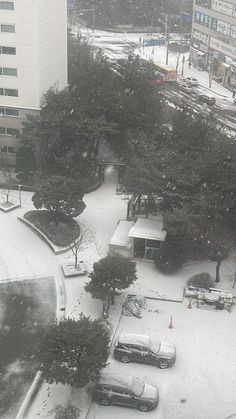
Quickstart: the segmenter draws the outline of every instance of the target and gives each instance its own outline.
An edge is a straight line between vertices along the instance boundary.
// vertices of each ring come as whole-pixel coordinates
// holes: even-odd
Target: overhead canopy
[[[154,219],[146,218],[138,218],[135,224],[131,228],[129,232],[129,237],[148,239],[149,240],[164,241],[166,237],[166,232],[163,228],[163,220],[161,216],[158,216],[158,217]]]
[[[205,52],[198,50],[192,47],[191,46],[191,50],[198,54],[200,56],[202,56],[206,54]]]
[[[128,234],[134,223],[133,221],[119,221],[119,222],[109,243],[109,245],[123,247],[130,248],[132,245],[132,240],[129,236]]]

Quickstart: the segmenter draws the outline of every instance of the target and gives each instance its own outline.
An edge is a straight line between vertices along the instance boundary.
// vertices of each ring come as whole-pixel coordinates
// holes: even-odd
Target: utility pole
[[[184,73],[184,67],[185,61],[185,57],[183,54],[182,61],[182,69],[181,74],[183,77]]]
[[[170,30],[170,17],[169,15],[165,15],[165,23],[166,21],[165,28],[166,44],[166,65],[168,65],[169,49],[169,40],[170,32],[169,34]]]

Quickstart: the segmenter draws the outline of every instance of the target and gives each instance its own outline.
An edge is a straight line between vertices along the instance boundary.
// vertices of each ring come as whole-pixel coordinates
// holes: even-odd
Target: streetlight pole
[[[22,206],[21,195],[21,189],[22,185],[18,184],[19,196],[19,206],[21,207]]]
[[[182,61],[182,69],[181,74],[183,77],[184,71],[185,57],[183,54]]]
[[[171,17],[169,15],[165,15],[166,22],[165,29],[166,35],[165,33],[166,37],[166,65],[168,65],[169,49],[169,42],[170,32],[169,34],[170,30],[170,21]]]
[[[169,47],[170,23],[171,16],[167,14],[163,13],[160,13],[161,18],[157,20],[159,20],[164,26],[165,30],[166,49],[166,65],[168,65]],[[162,19],[164,20],[161,20]]]

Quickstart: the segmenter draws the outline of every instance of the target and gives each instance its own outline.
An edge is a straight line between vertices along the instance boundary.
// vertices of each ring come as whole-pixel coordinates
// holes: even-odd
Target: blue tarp
[[[149,46],[164,45],[165,43],[165,39],[162,38],[158,39],[160,38],[152,39],[153,38],[145,40],[144,41],[144,46]]]

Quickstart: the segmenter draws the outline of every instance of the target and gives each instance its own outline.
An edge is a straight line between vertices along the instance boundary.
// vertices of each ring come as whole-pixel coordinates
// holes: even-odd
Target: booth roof
[[[109,243],[109,245],[124,247],[125,247],[129,248],[131,245],[131,239],[128,234],[134,223],[133,221],[119,221],[119,222]]]
[[[138,218],[135,224],[131,228],[129,232],[129,237],[140,238],[159,241],[165,241],[166,236],[166,232],[163,228],[163,221],[162,216],[159,216],[155,219],[145,218]]]

